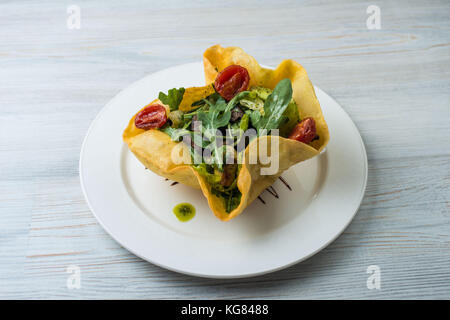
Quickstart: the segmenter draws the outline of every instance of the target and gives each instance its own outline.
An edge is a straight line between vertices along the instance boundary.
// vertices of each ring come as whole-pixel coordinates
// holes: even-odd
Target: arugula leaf
[[[167,95],[162,92],[159,92],[159,96],[158,97],[164,104],[169,105],[171,111],[176,110],[178,110],[178,108],[182,100],[185,90],[183,87],[178,89],[174,88],[169,90]]]
[[[215,164],[220,168],[222,168],[223,160],[223,156],[218,145],[218,141],[223,140],[223,136],[216,136],[218,128],[225,126],[230,120],[231,116],[231,112],[226,110],[227,108],[227,104],[223,98],[219,98],[215,104],[205,99],[205,101],[209,106],[209,111],[199,111],[197,114],[197,118],[202,124],[202,130],[205,136],[210,142],[211,154],[213,157]]]
[[[245,91],[239,93],[232,99],[227,103],[223,98],[219,96],[217,100],[213,102],[207,99],[202,100],[209,106],[209,110],[199,110],[197,114],[199,121],[202,121],[203,128],[210,129],[215,131],[220,128],[226,126],[230,121],[231,115],[231,111],[238,102],[249,94],[249,91]]]
[[[220,132],[218,135],[218,129],[226,126],[229,124],[231,116],[231,111],[238,102],[249,94],[248,90],[238,94],[227,103],[221,96],[214,102],[204,99],[204,102],[209,106],[209,110],[202,110],[197,113],[197,118],[202,124],[202,131],[204,135],[210,142],[211,153],[215,163],[221,170],[223,163],[223,155],[224,151],[221,147],[224,137]]]
[[[171,140],[176,141],[180,141],[182,137],[186,135],[190,135],[191,133],[190,131],[184,128],[174,128],[170,126],[169,126],[159,129],[170,136]]]
[[[273,129],[277,129],[285,118],[286,118],[283,114],[290,102],[292,98],[292,87],[290,79],[282,79],[277,85],[271,94],[267,98],[264,104],[264,116],[258,111],[253,111],[250,116],[251,121],[253,126],[259,131],[265,129],[269,133]]]
[[[205,100],[205,101],[210,107],[208,111],[199,111],[197,114],[198,120],[202,122],[203,129],[209,130],[213,130],[215,131],[219,128],[227,125],[230,120],[231,116],[231,111],[227,108],[227,104],[223,98],[219,98],[215,103],[209,102],[211,101]]]

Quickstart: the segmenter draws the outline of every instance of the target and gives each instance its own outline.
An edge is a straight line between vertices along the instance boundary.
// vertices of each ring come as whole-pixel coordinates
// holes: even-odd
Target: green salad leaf
[[[181,141],[182,137],[186,135],[191,135],[191,132],[185,128],[174,128],[170,126],[167,126],[160,129],[160,130],[170,136],[171,140],[176,141]]]
[[[222,168],[223,160],[223,153],[220,148],[217,142],[219,139],[223,139],[223,137],[217,136],[217,132],[218,128],[222,127],[227,125],[230,120],[231,116],[231,111],[227,109],[227,104],[223,98],[219,98],[215,103],[205,100],[205,101],[209,106],[209,110],[205,111],[199,111],[197,114],[197,118],[202,124],[202,131],[207,139],[210,141],[211,154],[213,158],[216,165],[220,168]]]
[[[284,137],[288,137],[289,135],[292,131],[296,124],[300,122],[300,119],[298,109],[296,104],[294,100],[291,100],[291,101],[283,114],[284,118],[283,122],[280,124],[279,129],[280,136]]]
[[[264,104],[264,116],[258,111],[253,111],[250,116],[251,121],[252,125],[256,128],[258,132],[264,129],[269,133],[271,130],[279,128],[285,118],[284,113],[286,109],[291,101],[292,97],[292,88],[290,79],[282,79],[277,85],[274,89],[272,93],[268,96]]]
[[[231,116],[231,111],[238,102],[250,92],[245,91],[238,94],[231,100],[227,103],[222,97],[218,97],[216,101],[214,102],[204,99],[204,102],[210,107],[206,110],[199,110],[197,114],[197,118],[202,124],[202,131],[207,139],[210,141],[211,151],[215,164],[221,169],[223,164],[224,148],[222,148],[221,143],[217,143],[219,139],[224,139],[223,135],[217,134],[219,128],[227,126],[229,124]]]
[[[182,87],[178,89],[174,88],[169,90],[167,96],[164,92],[159,92],[159,96],[158,97],[164,104],[169,105],[171,111],[176,110],[178,110],[178,108],[183,98],[184,93],[186,89]]]
[[[230,120],[231,116],[231,111],[227,108],[227,104],[223,98],[219,98],[215,103],[213,103],[207,100],[204,101],[209,105],[209,110],[202,110],[197,113],[198,121],[201,121],[204,130],[215,130],[219,128],[227,125]]]
[[[208,164],[202,163],[200,164],[194,165],[193,168],[203,176],[209,184],[213,186],[218,185],[219,185],[221,178],[221,173],[213,168],[215,167],[213,166]]]

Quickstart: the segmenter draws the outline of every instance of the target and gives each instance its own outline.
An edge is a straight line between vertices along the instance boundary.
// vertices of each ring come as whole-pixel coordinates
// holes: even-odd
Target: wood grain
[[[368,1],[342,1],[221,1],[73,1],[81,10],[81,30],[67,30],[66,23],[68,2],[54,1],[0,2],[0,177],[0,298],[26,299],[63,298],[194,298],[379,299],[450,299],[450,5],[448,1],[376,1],[381,10],[382,30],[367,30],[366,25]],[[274,65],[286,58],[293,58],[304,65],[314,83],[331,95],[347,110],[361,132],[369,156],[369,179],[365,198],[355,219],[343,234],[326,249],[304,262],[279,272],[255,278],[225,281],[189,277],[161,269],[130,254],[106,234],[89,211],[81,192],[78,175],[79,150],[88,126],[105,103],[126,86],[152,72],[175,65],[199,60],[204,49],[215,43],[240,46],[266,65]],[[366,268],[373,263],[380,266],[382,279],[381,290],[368,290]],[[77,264],[81,269],[81,289],[66,289],[66,267]]]

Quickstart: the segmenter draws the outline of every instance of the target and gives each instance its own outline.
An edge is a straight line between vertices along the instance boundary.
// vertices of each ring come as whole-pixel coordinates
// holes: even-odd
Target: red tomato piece
[[[316,136],[316,127],[314,119],[310,117],[308,117],[303,120],[295,126],[290,135],[289,138],[290,139],[296,140],[307,144],[311,142]]]
[[[221,71],[217,76],[215,80],[214,86],[217,92],[226,100],[231,100],[234,96],[240,92],[247,90],[249,83],[250,77],[247,69],[241,66],[237,65],[230,65]]]
[[[153,104],[155,105],[150,105],[146,107],[137,114],[135,118],[135,127],[146,130],[151,129],[157,128],[161,128],[165,124],[167,120],[166,110],[164,106],[157,104]]]

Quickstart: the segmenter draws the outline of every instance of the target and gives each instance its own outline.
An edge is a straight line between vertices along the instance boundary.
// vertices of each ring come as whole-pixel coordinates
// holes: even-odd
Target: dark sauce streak
[[[274,191],[274,192],[278,197],[278,193],[274,187],[272,185],[271,189],[272,187],[272,191]]]
[[[267,191],[276,198],[278,199],[279,198],[279,194],[278,193],[272,185],[265,190]],[[280,176],[279,178],[287,188],[291,191],[293,190],[284,178]],[[258,196],[258,198],[263,204],[267,204],[266,203],[261,196]],[[173,182],[172,182],[170,186],[174,186],[178,184],[180,182],[175,182],[177,181]],[[169,179],[165,177],[165,181],[169,181]]]
[[[287,188],[291,191],[292,191],[292,189],[288,183],[286,182],[284,178],[280,176],[279,178]]]
[[[263,204],[267,204],[266,203],[261,197],[262,196],[258,196],[258,198]]]
[[[271,186],[266,189],[266,190],[276,198],[279,198],[279,196],[275,189]]]

